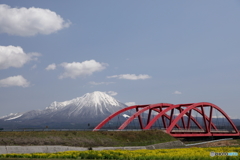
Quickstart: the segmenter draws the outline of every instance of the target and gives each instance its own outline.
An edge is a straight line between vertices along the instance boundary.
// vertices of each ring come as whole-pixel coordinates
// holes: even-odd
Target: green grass
[[[240,145],[240,139],[236,139],[235,143],[236,141],[236,145],[237,143],[239,147]]]
[[[43,158],[0,158],[0,160],[43,160]],[[73,160],[71,159],[67,159],[63,158],[65,159],[59,158],[60,159],[53,158],[55,159],[46,159],[49,160]],[[83,160],[92,160],[90,159],[80,159]],[[94,160],[94,159],[93,158],[93,160]]]
[[[89,131],[53,131],[43,132],[39,131],[25,132],[0,132],[0,145],[56,145],[73,146],[85,147],[108,146],[142,146],[159,143],[172,141],[176,140],[176,139],[165,133],[159,130],[147,130],[145,131],[95,131],[97,132]]]

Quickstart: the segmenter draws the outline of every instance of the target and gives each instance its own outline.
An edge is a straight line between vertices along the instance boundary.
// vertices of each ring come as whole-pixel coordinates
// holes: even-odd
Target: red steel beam
[[[94,131],[96,131],[100,129],[108,122],[115,117],[122,113],[132,109],[136,109],[137,107],[139,108],[143,108],[150,105],[148,105],[148,104],[146,105],[136,105],[127,107],[120,110],[116,112],[109,116],[96,126],[93,130]],[[168,115],[165,114],[164,116],[165,116],[169,119]],[[173,104],[164,103],[167,105],[171,105]],[[177,125],[176,124],[177,128],[181,128]]]
[[[116,112],[109,116],[105,119],[92,130],[95,131],[96,131],[100,129],[109,121],[116,116],[124,112],[129,110],[134,109],[138,106],[144,107],[149,105],[134,105],[136,106],[132,106],[124,108]]]
[[[174,108],[171,110],[170,119],[168,126],[169,127],[172,122],[173,118],[174,110]]]
[[[213,107],[211,105],[210,109],[210,113],[208,127],[208,131],[211,132],[211,128],[212,118]]]
[[[134,114],[125,121],[118,129],[122,130],[123,129],[135,118],[137,117],[142,113],[147,110],[154,109],[155,109],[161,106],[171,106],[169,107],[168,107],[157,115],[158,117],[157,119],[156,118],[156,116],[153,118],[156,119],[156,120],[161,116],[158,115],[161,115],[162,116],[167,114],[165,113],[172,109],[177,108],[179,108],[180,105],[174,105],[166,103],[160,103],[158,104],[153,104],[145,107]],[[193,119],[193,120],[200,129],[202,129],[202,128],[194,118]],[[171,113],[170,122],[172,118],[171,117],[173,117],[173,112],[171,112]],[[146,128],[146,127],[143,129],[148,129],[150,128]],[[188,105],[190,104],[185,104]],[[147,126],[149,125],[148,123]],[[151,126],[153,125],[152,123]],[[151,123],[150,121],[149,123]],[[177,127],[177,124],[176,125]]]
[[[203,115],[202,111],[197,108],[194,108],[195,112],[196,111],[203,116]],[[187,107],[193,104],[193,103],[189,104],[180,104],[180,106]],[[214,123],[211,122],[212,127],[216,130],[217,130],[216,125],[215,127]],[[205,116],[207,120],[208,122],[209,120],[209,119],[207,115],[205,115]],[[201,127],[197,126],[202,129],[202,127],[200,126]],[[187,115],[189,114],[187,113],[186,113]],[[192,120],[193,120],[193,119],[192,118]],[[196,120],[195,119],[195,121],[196,121]],[[195,124],[196,124],[196,123],[195,122]]]
[[[207,125],[206,120],[206,119],[204,111],[203,105],[201,105],[201,109],[203,114],[203,119],[205,127],[205,130],[208,134],[209,132]]]
[[[192,110],[189,111],[189,115],[188,118],[189,116],[187,124],[187,129],[191,128],[190,127],[190,120],[192,119],[190,119],[192,111]]]
[[[165,129],[166,127],[166,123],[164,117],[165,116],[162,116],[162,120],[164,127]],[[162,112],[162,106],[160,106],[160,112]]]
[[[202,111],[197,108],[194,108],[194,110],[201,114],[203,117],[203,115]],[[216,131],[217,129],[215,125],[213,125],[215,124],[210,121],[212,126]],[[209,118],[206,114],[205,116],[208,121],[209,121]]]
[[[170,118],[167,114],[165,114],[161,117],[166,117],[169,121],[169,124],[164,128],[168,128],[168,126],[169,126],[171,122],[170,121],[172,119],[171,116],[173,117],[173,110],[171,110]],[[203,129],[201,125],[195,120],[197,119],[194,119],[191,115],[190,119],[196,124],[199,129]],[[149,108],[149,112],[147,124],[150,122],[150,118],[149,118],[151,114],[151,111],[153,110],[159,113],[162,112],[156,109],[150,109]],[[176,126],[177,128],[181,128],[177,123]],[[188,117],[188,114],[187,115]]]
[[[143,125],[141,117],[141,115],[138,115],[138,119],[140,124],[141,129],[145,128],[143,126]],[[136,112],[138,112],[138,107],[136,107]]]
[[[203,103],[196,103],[188,107],[182,112],[178,115],[178,117],[174,120],[166,131],[168,133],[170,133],[173,128],[175,125],[185,113],[194,108],[200,106],[211,106],[213,107],[222,113],[228,121],[229,121],[233,128],[236,132],[236,134],[224,134],[225,136],[228,135],[239,135],[239,133],[236,127],[226,113],[220,108],[213,104],[205,102],[201,102]],[[147,128],[146,126],[145,128]],[[209,134],[208,132],[207,134]]]
[[[164,114],[163,117],[166,117],[170,122],[170,116],[166,114]],[[153,110],[157,112],[159,113],[162,112],[157,109],[148,109],[150,110],[148,111]],[[176,123],[176,127],[180,129],[181,127],[177,124]],[[146,123],[148,124],[150,120],[149,118],[149,121]],[[166,126],[165,128],[167,128],[167,123]]]
[[[165,110],[169,110],[167,109],[171,108],[172,104],[164,103],[160,103],[158,104],[153,104],[146,107],[145,107],[134,114],[125,121],[118,129],[122,130],[123,129],[136,117],[145,111],[153,108],[158,108],[160,106],[171,106],[169,107],[161,112],[161,113],[165,114],[166,113]]]
[[[126,120],[119,128],[119,129],[123,129],[136,117],[138,117],[140,125],[142,129],[150,129],[150,128],[161,116],[165,128],[167,128],[166,132],[175,137],[193,137],[200,136],[198,137],[205,136],[240,136],[240,133],[232,121],[228,116],[222,109],[215,105],[207,102],[203,102],[201,103],[181,104],[175,105],[166,103],[162,103],[147,105],[137,105],[128,107],[120,110],[114,113],[101,122],[101,123],[94,128],[94,131],[98,130],[102,127],[109,121],[116,116],[128,110],[134,109],[135,108],[137,112],[135,113]],[[181,119],[184,129],[189,129],[190,127],[190,120],[193,120],[196,125],[198,126],[198,122],[193,118],[191,114],[193,109],[194,110],[201,114],[203,116],[204,124],[206,129],[206,133],[202,133],[194,132],[196,133],[188,132],[183,132],[177,133],[171,132],[174,126],[177,126],[177,128],[181,128],[177,125],[177,122]],[[222,114],[228,121],[233,128],[236,133],[211,133],[211,125],[216,131],[217,129],[213,122],[212,123],[212,118],[213,108],[217,110],[222,113]],[[141,115],[140,114],[148,110],[149,110],[148,121],[147,119],[147,124],[144,128],[142,121]],[[160,113],[157,115],[151,120],[150,119],[152,109]],[[209,117],[206,115],[204,111],[204,107],[206,107],[209,106],[210,108],[210,113]],[[175,119],[173,119],[174,109],[179,109],[180,113]],[[186,125],[183,118],[184,114],[185,115],[189,116],[188,117],[187,127]],[[167,126],[165,121],[164,116],[169,119],[169,125]],[[166,113],[171,110],[170,116],[169,117]],[[186,109],[182,109],[181,107],[186,107]],[[200,111],[197,107],[201,107]],[[163,110],[162,108],[167,108]],[[202,128],[200,124],[200,128]],[[141,108],[141,110],[138,109]]]
[[[184,120],[184,116],[181,117],[182,124],[184,129],[186,129],[186,126]],[[182,108],[180,106],[179,108],[180,114],[182,112]]]
[[[162,116],[164,114],[169,111],[179,107],[181,105],[171,105],[171,106],[165,109],[160,113],[154,117],[144,129],[150,129],[150,127],[154,124],[156,120]],[[154,108],[157,104],[153,105],[150,105],[150,108]],[[171,120],[173,116],[173,112],[171,112]],[[172,124],[172,123],[170,120],[171,124],[170,127]]]
[[[152,109],[150,109],[148,114],[147,125],[150,121],[151,117]]]
[[[189,117],[190,116],[190,118],[197,126],[199,129],[203,129],[201,125],[199,124],[195,118],[190,115],[189,116],[189,113],[187,113],[185,114]],[[184,109],[181,108],[177,108],[179,111],[180,112]],[[182,123],[184,127],[185,125],[185,124],[182,118]],[[201,115],[201,111],[197,110],[195,111],[199,112]],[[189,122],[189,128],[190,126],[190,120],[189,120],[188,124]],[[183,128],[186,129],[186,127]],[[188,105],[188,104],[187,103],[187,105]],[[190,105],[191,105],[191,104],[190,103]],[[170,124],[169,125],[170,127]],[[189,119],[189,118],[188,118],[188,119]]]

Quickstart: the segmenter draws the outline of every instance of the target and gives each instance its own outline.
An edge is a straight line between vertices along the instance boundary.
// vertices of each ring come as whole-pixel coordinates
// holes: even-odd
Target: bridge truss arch
[[[125,129],[131,122],[138,120],[139,129],[151,129],[156,122],[161,121],[162,126],[165,132],[175,137],[188,137],[211,136],[240,136],[240,134],[237,128],[228,115],[219,107],[211,103],[205,102],[199,102],[201,103],[178,104],[160,103],[156,104],[138,105],[130,106],[120,110],[116,112],[109,116],[95,127],[94,131],[100,130],[100,129],[115,117],[120,116],[125,112],[132,110],[135,112],[131,115],[122,123],[115,129],[121,130]],[[221,114],[220,119],[225,121],[227,127],[223,125],[223,122],[219,124],[217,116],[212,114],[215,113]],[[143,119],[143,114],[147,116],[147,118]]]

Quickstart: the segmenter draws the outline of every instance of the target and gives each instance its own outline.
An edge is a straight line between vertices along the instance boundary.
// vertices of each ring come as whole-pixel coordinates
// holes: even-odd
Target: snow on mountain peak
[[[85,106],[91,106],[98,107],[96,106],[106,105],[119,106],[119,102],[112,97],[105,93],[106,92],[94,91],[96,92],[88,93],[85,94],[81,97],[79,97],[68,101],[60,102],[55,101],[50,104],[51,105],[45,108],[47,109],[56,110],[64,108],[66,106],[73,104],[80,107]]]
[[[59,102],[55,101],[51,103],[49,107],[46,107],[46,109],[48,109],[55,110],[60,109],[71,103],[71,99],[70,101]]]
[[[118,106],[119,104],[119,102],[112,97],[105,93],[105,92],[96,91],[92,93],[88,93],[82,96],[82,100],[89,103],[90,101],[91,105],[95,106],[104,104],[109,104],[113,106]]]

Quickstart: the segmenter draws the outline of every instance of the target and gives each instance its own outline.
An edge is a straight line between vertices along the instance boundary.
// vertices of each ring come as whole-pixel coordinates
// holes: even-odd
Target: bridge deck
[[[203,130],[172,130],[171,133],[204,133],[207,131]],[[209,132],[214,133],[236,133],[236,131],[234,130],[212,130]]]

